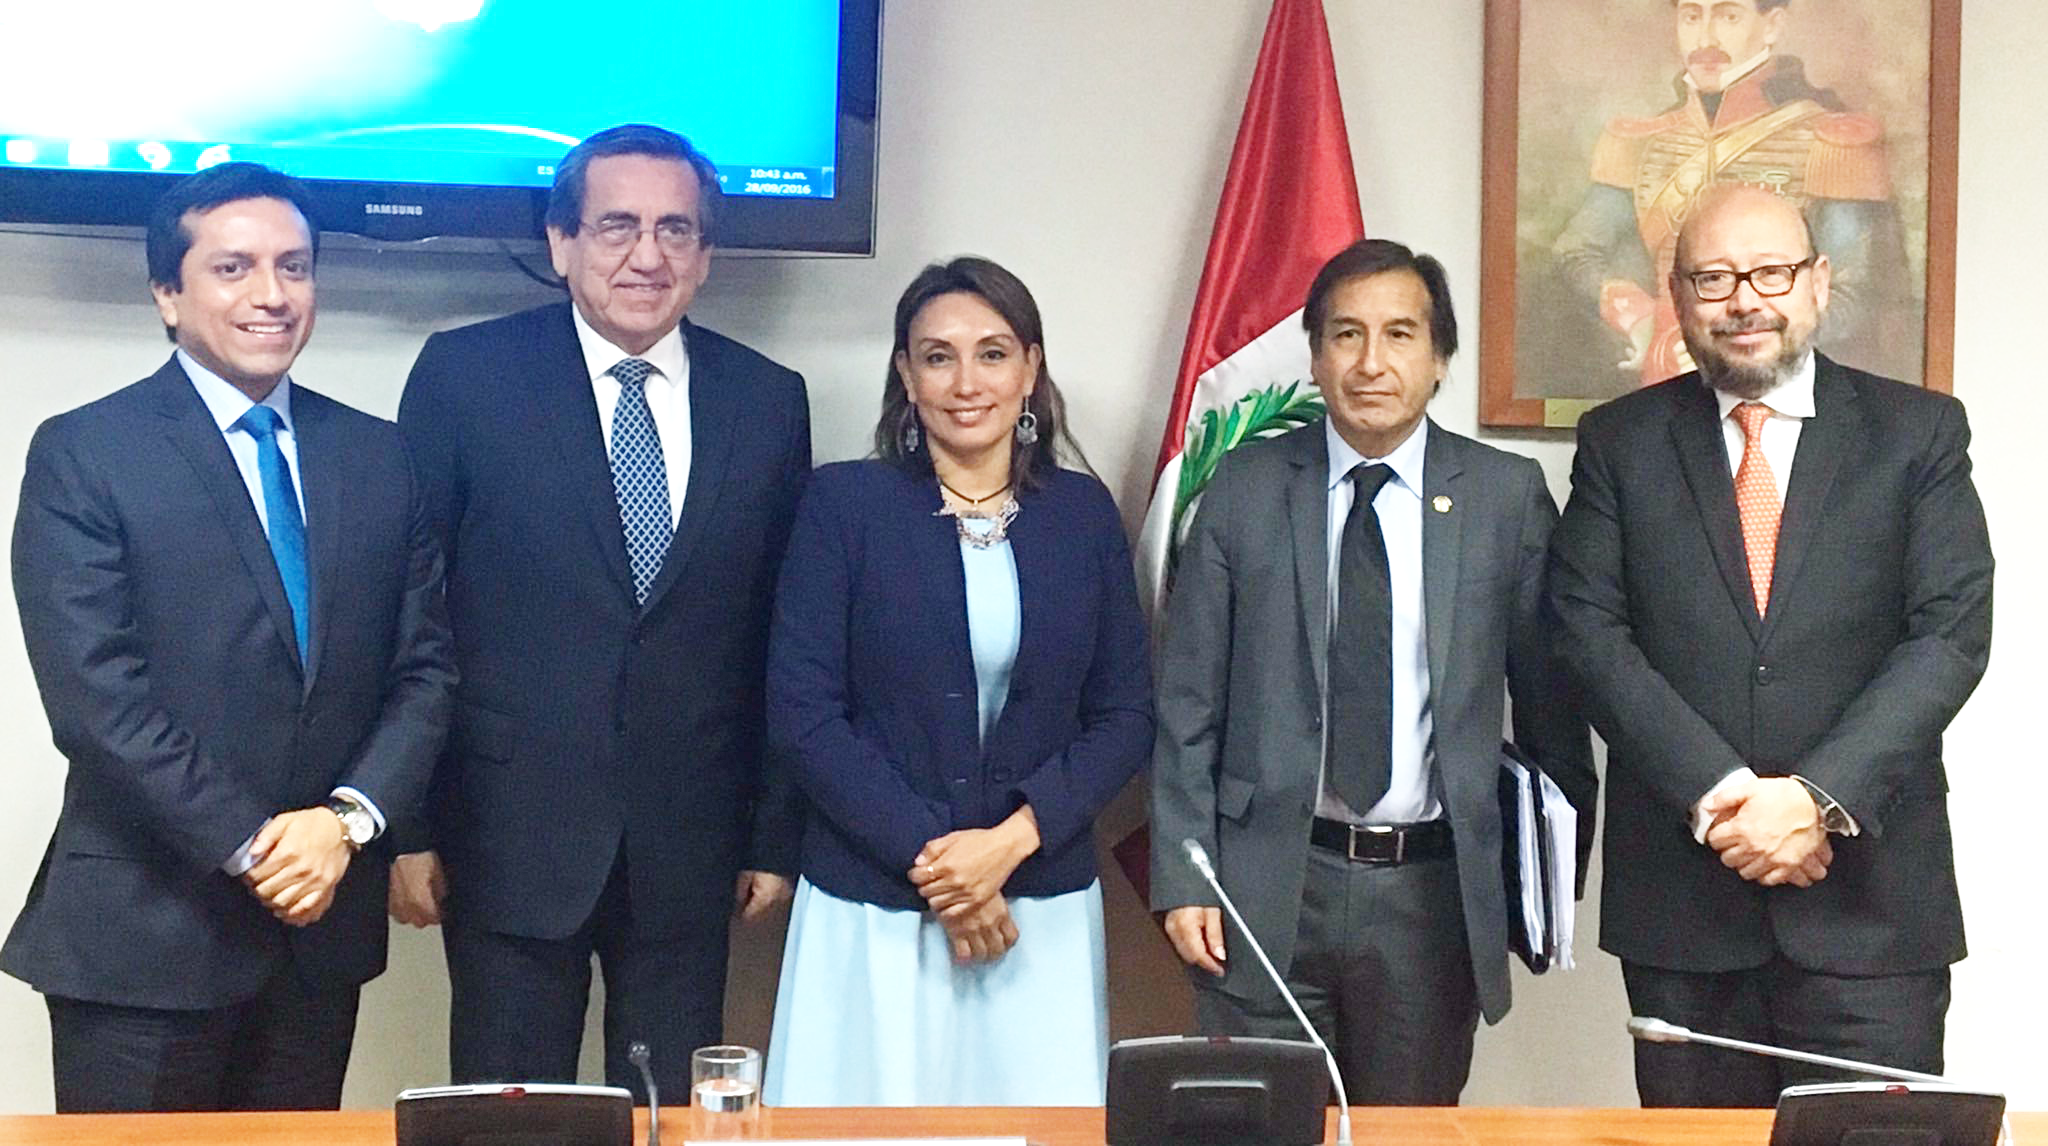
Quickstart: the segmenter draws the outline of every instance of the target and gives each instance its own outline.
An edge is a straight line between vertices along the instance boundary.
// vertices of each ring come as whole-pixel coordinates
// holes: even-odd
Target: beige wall
[[[1216,199],[1265,11],[1265,0],[1016,0],[1006,4],[891,0],[885,27],[879,257],[856,261],[721,260],[696,316],[802,370],[810,381],[819,460],[863,453],[887,354],[889,301],[926,259],[971,250],[1003,260],[1033,285],[1046,315],[1049,354],[1089,456],[1136,523]],[[2048,938],[2039,865],[2024,841],[2048,800],[2028,650],[2048,637],[2038,586],[2048,582],[2048,545],[2037,528],[2034,399],[2044,382],[2034,324],[2048,248],[2039,184],[2048,173],[2048,115],[2032,82],[2034,46],[2048,42],[2048,8],[2024,0],[1973,0],[1965,14],[1957,384],[1978,432],[1975,454],[2005,586],[1991,672],[1951,736],[1952,803],[1973,954],[1958,970],[1949,1044],[1954,1073],[2007,1088],[2020,1107],[2048,1108],[2035,1037],[2048,1012],[2028,974]],[[1481,1],[1326,0],[1368,230],[1436,253],[1448,266],[1468,332],[1477,327]],[[0,234],[0,488],[13,489],[34,423],[150,371],[166,351],[143,289],[139,243]],[[388,416],[406,369],[427,332],[548,297],[495,259],[338,251],[322,265],[322,325],[297,374],[309,384]],[[1586,904],[1577,973],[1517,981],[1517,1011],[1483,1035],[1468,1103],[1629,1104],[1633,1097],[1617,965],[1590,942],[1598,902]],[[367,991],[348,1103],[381,1106],[398,1087],[444,1078],[445,998],[437,936],[397,934],[391,972]],[[0,918],[20,903],[56,812],[63,765],[49,745],[11,609],[0,609],[0,726],[13,730],[1,794],[12,830],[0,834]],[[1118,1034],[1170,1030],[1186,1007],[1163,950],[1123,885],[1111,881]],[[39,999],[11,979],[0,984],[0,1112],[49,1109],[47,1029]],[[742,941],[733,1008],[736,1030],[758,1033],[772,980],[773,937]],[[1433,414],[1462,433],[1477,423],[1473,360],[1457,361]],[[1491,439],[1541,459],[1562,497],[1570,444],[1548,436]]]

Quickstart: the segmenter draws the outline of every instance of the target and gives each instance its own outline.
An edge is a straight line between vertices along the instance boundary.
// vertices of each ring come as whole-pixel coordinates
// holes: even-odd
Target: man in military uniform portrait
[[[1674,79],[1676,102],[1653,116],[1609,118],[1592,151],[1589,189],[1550,247],[1555,272],[1581,314],[1595,314],[1608,332],[1616,385],[1648,384],[1692,370],[1667,288],[1676,234],[1701,191],[1716,183],[1741,183],[1769,189],[1803,211],[1821,248],[1830,251],[1835,266],[1834,301],[1818,342],[1832,356],[1897,377],[1918,379],[1921,371],[1921,306],[1908,260],[1882,120],[1846,108],[1833,92],[1810,83],[1802,59],[1779,50],[1797,15],[1791,0],[1654,0],[1669,4],[1682,71]]]

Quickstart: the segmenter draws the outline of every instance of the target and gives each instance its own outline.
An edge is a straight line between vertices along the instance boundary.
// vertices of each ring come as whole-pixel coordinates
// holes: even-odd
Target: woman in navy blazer
[[[770,742],[791,760],[811,805],[771,1044],[768,1100],[776,1105],[1099,1104],[1106,1070],[1106,997],[1100,897],[1091,831],[1094,815],[1142,765],[1153,738],[1147,643],[1121,518],[1099,480],[1058,465],[1056,445],[1072,452],[1058,392],[1045,370],[1039,312],[1024,285],[994,262],[968,257],[925,268],[899,301],[875,458],[818,469],[805,494],[783,568],[769,655]]]

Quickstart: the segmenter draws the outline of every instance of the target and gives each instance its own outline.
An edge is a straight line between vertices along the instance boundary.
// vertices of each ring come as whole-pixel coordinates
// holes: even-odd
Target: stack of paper
[[[1542,974],[1553,966],[1573,969],[1576,871],[1576,811],[1554,782],[1528,761],[1514,745],[1503,743],[1499,789],[1503,825],[1502,866],[1508,908],[1510,945],[1534,973]]]

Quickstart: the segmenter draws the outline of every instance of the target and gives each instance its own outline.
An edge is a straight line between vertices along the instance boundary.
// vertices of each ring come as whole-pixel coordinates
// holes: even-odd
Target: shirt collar
[[[1327,489],[1335,489],[1360,462],[1384,463],[1394,471],[1395,479],[1417,497],[1421,497],[1426,439],[1430,420],[1425,417],[1405,440],[1386,456],[1378,458],[1366,458],[1342,438],[1332,421],[1325,417],[1325,436],[1328,460]]]
[[[1720,93],[1725,94],[1729,88],[1762,66],[1771,57],[1772,49],[1768,46],[1752,57],[1728,70],[1722,75]],[[1688,70],[1684,75],[1684,81],[1688,86],[1698,92],[1698,87]]]
[[[628,358],[637,357],[651,365],[673,385],[686,375],[686,349],[680,326],[671,330],[641,355],[631,355],[602,337],[587,322],[579,309],[572,303],[571,311],[579,343],[590,377],[593,381],[606,375],[620,362]]]
[[[1816,373],[1814,353],[1810,349],[1795,372],[1756,400],[1766,406],[1776,415],[1803,420],[1815,416],[1815,398],[1814,394]],[[1717,389],[1714,392],[1720,417],[1726,419],[1738,404],[1748,400]]]
[[[175,351],[176,358],[207,407],[219,430],[225,434],[256,404],[247,395],[202,365],[182,348]],[[279,415],[287,432],[293,431],[290,403],[291,380],[288,375],[278,383],[260,404],[269,407]]]

